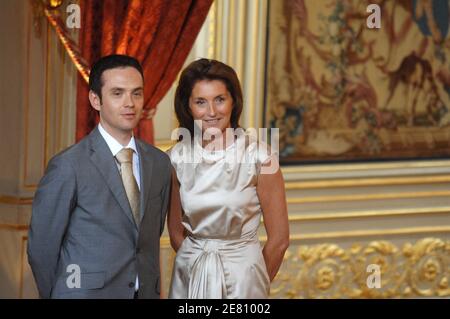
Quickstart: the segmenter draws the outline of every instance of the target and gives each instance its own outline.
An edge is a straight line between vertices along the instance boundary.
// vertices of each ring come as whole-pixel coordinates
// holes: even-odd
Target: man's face
[[[139,71],[132,67],[117,68],[110,69],[103,72],[102,77],[101,99],[94,92],[90,91],[89,96],[92,106],[100,112],[100,121],[104,129],[113,136],[128,134],[136,127],[141,116],[144,102],[143,89],[143,80]]]

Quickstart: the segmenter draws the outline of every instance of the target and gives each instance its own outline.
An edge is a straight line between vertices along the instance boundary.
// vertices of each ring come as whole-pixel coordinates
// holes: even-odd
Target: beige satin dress
[[[181,202],[184,213],[182,222],[188,233],[177,253],[173,269],[169,298],[268,298],[270,282],[257,233],[262,213],[256,189],[261,164],[269,158],[267,151],[261,151],[256,142],[245,146],[245,138],[241,137],[225,150],[209,152],[199,146],[194,149],[180,142],[168,152],[180,183],[180,192]]]

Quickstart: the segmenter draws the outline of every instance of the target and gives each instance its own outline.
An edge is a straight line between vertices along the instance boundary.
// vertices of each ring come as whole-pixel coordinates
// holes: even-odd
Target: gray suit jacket
[[[139,298],[159,298],[160,289],[159,240],[164,226],[170,191],[171,164],[167,155],[154,147],[136,139],[140,159],[141,193],[141,221],[139,229],[134,221],[131,210],[115,160],[106,142],[96,127],[86,138],[52,158],[40,183],[34,198],[28,242],[28,256],[41,298],[134,298],[136,275],[139,279]],[[77,266],[80,271],[80,288],[67,284],[67,280],[76,286]]]

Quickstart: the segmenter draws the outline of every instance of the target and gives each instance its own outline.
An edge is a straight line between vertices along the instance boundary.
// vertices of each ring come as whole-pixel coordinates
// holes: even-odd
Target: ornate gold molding
[[[394,199],[420,198],[439,197],[445,197],[450,196],[450,190],[446,190],[444,191],[403,192],[392,193],[376,194],[360,194],[338,195],[311,196],[309,197],[291,197],[287,198],[287,203],[290,204],[317,203],[315,202],[331,202],[354,201],[379,200]]]
[[[160,243],[160,247],[164,249],[167,248],[171,248],[170,244],[170,240],[169,236],[163,236],[162,238],[161,236]]]
[[[22,186],[26,189],[33,189],[38,186],[34,184],[27,184],[27,174],[28,142],[28,124],[30,115],[29,114],[30,96],[29,98],[30,86],[30,80],[31,78],[30,73],[31,65],[30,61],[31,49],[31,19],[33,18],[35,30],[35,36],[40,38],[41,34],[41,23],[42,17],[39,16],[39,11],[42,10],[42,16],[43,14],[43,8],[39,8],[42,6],[42,2],[38,0],[30,0],[30,8],[28,9],[28,13],[26,21],[27,25],[26,27],[27,33],[27,48],[26,52],[27,56],[26,65],[26,81],[24,87],[24,122],[24,151],[25,155],[23,163],[23,167]]]
[[[286,253],[283,264],[271,287],[271,298],[394,298],[417,297],[450,297],[449,279],[450,255],[450,241],[436,238],[425,238],[413,243],[408,242],[399,247],[388,241],[373,241],[366,244],[355,244],[347,248],[331,243],[308,246],[291,246]],[[367,281],[370,274],[368,265],[375,265],[379,270],[379,288],[370,286]]]
[[[212,59],[214,58],[216,53],[215,48],[215,44],[216,30],[215,32],[216,26],[215,28],[216,23],[217,1],[214,1],[210,9],[208,29],[209,29],[208,36],[208,44],[207,55],[208,59]]]
[[[159,148],[161,151],[165,152],[169,149],[174,145],[175,145],[176,141],[170,140],[158,140],[156,141],[155,142],[155,147]]]
[[[398,185],[430,184],[437,183],[443,183],[450,182],[450,174],[444,175],[413,176],[403,177],[396,177],[374,178],[366,178],[336,179],[312,181],[292,182],[286,182],[285,185],[286,190],[308,189],[329,188],[338,187],[375,186]]]
[[[33,21],[34,31],[35,36],[39,38],[41,36],[42,28],[42,22],[44,18],[44,11],[45,5],[44,1],[40,0],[29,0],[29,4],[31,8]]]
[[[25,263],[25,260],[27,260],[26,253],[26,243],[28,239],[28,236],[22,236],[21,245],[21,252],[20,257],[21,255],[21,263],[20,267],[21,267],[20,273],[19,284],[19,298],[22,299],[23,297],[24,276],[24,271],[25,271],[24,267]]]
[[[337,239],[352,238],[374,237],[391,236],[407,235],[420,234],[435,234],[450,233],[450,226],[426,226],[422,227],[412,227],[389,229],[358,230],[346,231],[323,232],[313,233],[299,234],[295,234],[290,236],[290,241],[295,242],[309,240]],[[266,241],[266,237],[259,237],[262,241]]]
[[[50,25],[46,22],[45,52],[44,99],[44,130],[43,153],[42,172],[44,172],[49,158],[50,156],[48,148],[49,130],[49,118],[50,114],[49,99],[50,92],[49,83],[50,54],[51,40],[51,30]],[[28,26],[27,43],[27,80],[25,93],[26,97],[24,123],[25,132],[24,143],[24,159],[23,163],[24,167],[24,172],[22,184],[23,187],[28,190],[34,190],[37,188],[37,184],[27,184],[28,170],[28,140],[29,110],[29,92],[30,70],[31,66],[30,61],[31,48],[30,39],[30,26]],[[33,7],[36,3],[44,1],[34,0],[31,0]],[[57,1],[52,1],[54,6],[59,2]],[[62,67],[60,72],[64,71]],[[45,9],[42,6],[40,9]],[[36,13],[34,12],[35,17],[36,19]],[[63,107],[60,104],[59,108]],[[41,30],[39,30],[40,34]]]
[[[403,162],[375,163],[360,163],[340,164],[318,165],[308,165],[289,167],[283,167],[282,170],[283,173],[308,173],[331,172],[354,171],[382,169],[394,169],[417,168],[435,168],[450,167],[450,160],[434,160],[432,161],[425,161]]]
[[[51,89],[49,84],[50,82],[50,76],[51,74],[49,70],[50,68],[50,64],[51,32],[51,28],[48,22],[46,24],[47,29],[46,46],[46,52],[45,78],[44,101],[44,108],[45,112],[44,123],[44,155],[43,166],[42,170],[44,173],[49,157],[49,152],[48,147],[50,135],[49,131],[50,113],[50,108],[49,104],[50,104]]]
[[[29,229],[29,226],[24,224],[10,224],[2,223],[4,224],[0,224],[0,230],[6,230],[21,231],[25,231]]]
[[[0,195],[0,204],[17,205],[31,205],[33,201],[33,197],[21,197],[4,195]]]
[[[397,209],[375,210],[358,211],[346,212],[330,212],[310,214],[293,214],[289,215],[289,222],[309,221],[318,220],[330,220],[352,218],[380,217],[393,216],[408,216],[415,215],[442,214],[450,214],[450,207],[431,207],[427,208],[413,208]]]

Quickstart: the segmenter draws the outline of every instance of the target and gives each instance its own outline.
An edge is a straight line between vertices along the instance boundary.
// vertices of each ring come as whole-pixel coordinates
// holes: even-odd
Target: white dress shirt
[[[136,180],[139,189],[140,191],[140,168],[139,157],[135,141],[134,136],[132,136],[127,146],[123,146],[102,127],[99,122],[98,128],[102,136],[105,140],[114,157],[124,148],[129,148],[133,149],[133,174]],[[120,173],[120,164],[116,158],[116,163]]]
[[[106,142],[114,158],[124,147],[102,127],[102,126],[99,122],[98,127],[100,133]],[[132,136],[128,144],[125,148],[129,148],[133,149],[133,174],[136,180],[139,189],[140,191],[140,166],[138,153],[135,141],[134,136]],[[138,277],[136,277],[135,291],[137,291],[139,287]],[[120,173],[120,164],[116,158],[116,163]]]

